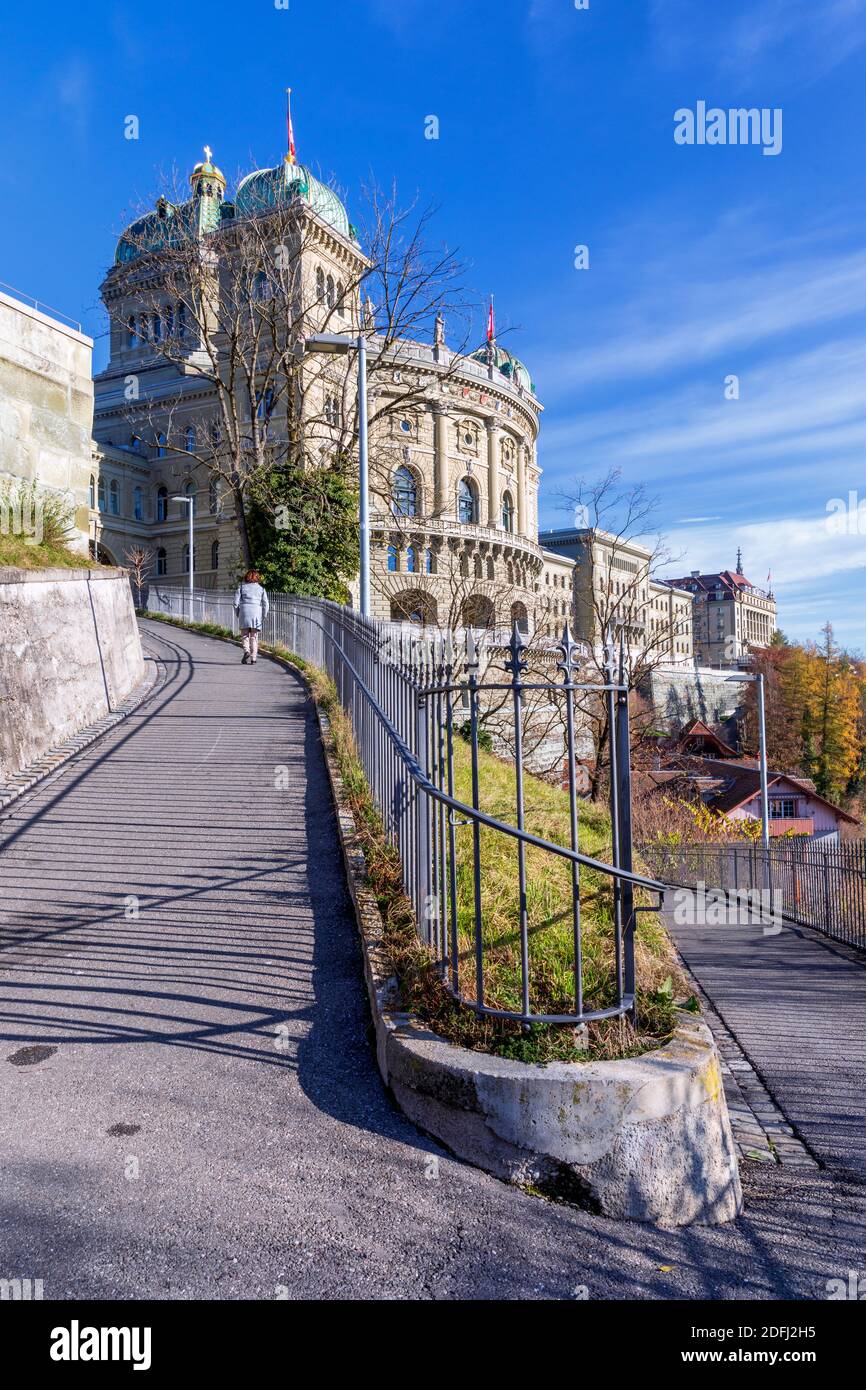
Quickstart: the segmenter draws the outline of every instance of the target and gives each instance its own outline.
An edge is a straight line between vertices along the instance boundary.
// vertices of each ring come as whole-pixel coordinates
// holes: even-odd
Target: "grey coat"
[[[269,601],[265,589],[259,583],[248,583],[244,581],[239,584],[235,594],[234,607],[239,619],[239,625],[242,630],[247,628],[262,629],[263,621],[269,610]]]

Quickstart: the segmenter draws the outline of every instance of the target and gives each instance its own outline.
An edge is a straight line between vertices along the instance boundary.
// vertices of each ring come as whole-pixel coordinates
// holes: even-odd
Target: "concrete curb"
[[[728,1117],[717,1050],[707,1026],[692,1014],[681,1013],[671,1042],[638,1058],[604,1062],[527,1064],[453,1046],[400,1007],[396,980],[389,972],[383,919],[368,883],[361,842],[337,764],[330,721],[314,697],[304,671],[282,657],[263,651],[261,655],[292,671],[305,684],[317,715],[338,821],[341,846],[361,940],[366,984],[375,1031],[377,1061],[383,1080],[408,1118],[458,1156],[504,1180],[572,1201],[606,1216],[676,1226],[694,1223],[718,1224],[735,1218],[743,1207],[735,1147]]]

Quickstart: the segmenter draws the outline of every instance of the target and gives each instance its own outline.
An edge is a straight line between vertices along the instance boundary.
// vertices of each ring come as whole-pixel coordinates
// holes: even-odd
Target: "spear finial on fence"
[[[466,667],[468,675],[470,679],[477,679],[479,668],[479,656],[478,647],[473,630],[469,627],[466,632]]]
[[[609,625],[606,630],[604,636],[604,668],[606,683],[613,684],[615,680],[615,636],[613,626]]]
[[[527,645],[523,639],[516,621],[515,621],[508,646],[509,657],[504,664],[504,668],[512,677],[513,684],[517,684],[521,675],[525,673],[527,663],[524,655],[527,649]]]
[[[563,673],[564,683],[568,684],[577,672],[577,668],[581,657],[585,655],[585,644],[574,641],[567,620],[564,625],[563,634],[558,645],[563,657],[556,663],[557,669]]]

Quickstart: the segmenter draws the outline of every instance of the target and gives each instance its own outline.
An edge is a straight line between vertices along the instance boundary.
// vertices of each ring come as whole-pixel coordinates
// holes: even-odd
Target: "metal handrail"
[[[401,756],[414,781],[429,796],[458,813],[478,822],[488,828],[508,835],[526,844],[561,856],[580,865],[629,881],[635,886],[664,894],[667,885],[632,871],[616,868],[612,865],[538,836],[489,815],[445,793],[432,782],[422,770],[417,760],[367,686],[357,669],[324,626],[317,619],[308,617],[329,641],[367,699]],[[594,689],[600,692],[618,691],[623,688],[618,685],[572,684],[556,687],[560,689]],[[461,688],[453,686],[420,687],[417,694],[424,696]],[[485,684],[484,689],[511,689],[507,684]],[[525,689],[545,689],[545,685],[526,685]]]
[[[43,312],[64,322],[81,333],[82,329],[81,322],[74,319],[60,311],[40,301],[34,297],[0,280],[0,290],[6,291],[33,307],[39,312]]]

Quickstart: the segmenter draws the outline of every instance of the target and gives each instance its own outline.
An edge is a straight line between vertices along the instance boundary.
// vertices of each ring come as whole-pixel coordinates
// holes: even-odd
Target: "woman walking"
[[[236,590],[234,605],[243,639],[243,651],[242,664],[255,664],[258,654],[259,635],[265,618],[269,610],[269,602],[267,594],[261,583],[261,576],[257,571],[251,569],[246,574]]]

